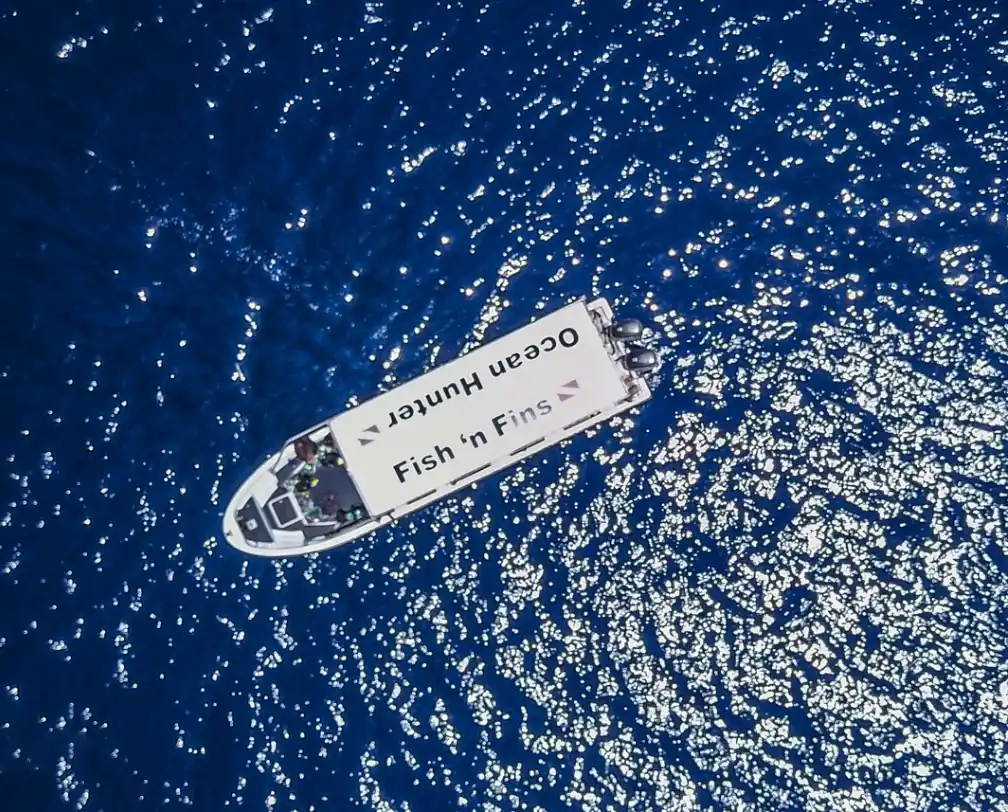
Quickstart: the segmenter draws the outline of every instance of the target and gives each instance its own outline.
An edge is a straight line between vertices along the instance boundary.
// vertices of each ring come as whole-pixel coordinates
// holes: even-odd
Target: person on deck
[[[306,466],[313,470],[317,462],[319,447],[310,437],[305,436],[295,441],[294,446],[295,456],[299,459],[306,463]]]

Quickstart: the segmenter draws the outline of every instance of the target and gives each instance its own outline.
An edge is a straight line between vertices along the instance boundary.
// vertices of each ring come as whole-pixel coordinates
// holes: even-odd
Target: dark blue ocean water
[[[11,3],[0,15],[2,241],[0,595],[0,785],[6,810],[398,810],[989,810],[1006,808],[1008,720],[1008,463],[1008,249],[1008,22],[995,3],[837,2],[335,2]],[[220,539],[221,505],[256,464],[295,431],[581,295],[600,295],[647,322],[662,360],[654,398],[636,418],[599,430],[340,552],[282,562],[243,559]]]

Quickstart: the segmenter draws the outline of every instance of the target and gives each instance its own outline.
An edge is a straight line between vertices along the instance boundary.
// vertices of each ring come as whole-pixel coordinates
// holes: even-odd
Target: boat
[[[251,556],[286,557],[324,552],[362,538],[569,438],[644,403],[652,396],[647,377],[658,366],[657,354],[639,344],[644,327],[637,319],[617,320],[607,299],[580,297],[549,314],[290,437],[247,478],[228,503],[223,517],[223,536],[232,547]]]

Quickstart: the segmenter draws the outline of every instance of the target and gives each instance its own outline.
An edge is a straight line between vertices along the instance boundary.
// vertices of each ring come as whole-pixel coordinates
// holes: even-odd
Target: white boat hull
[[[642,371],[627,363],[627,343],[612,335],[613,313],[606,299],[577,302],[303,432],[316,443],[331,442],[334,449],[326,464],[305,476],[305,464],[296,458],[292,439],[257,468],[228,503],[222,522],[227,543],[248,555],[286,557],[327,551],[357,540],[614,417],[647,401],[652,395]],[[291,482],[304,483],[300,492]]]

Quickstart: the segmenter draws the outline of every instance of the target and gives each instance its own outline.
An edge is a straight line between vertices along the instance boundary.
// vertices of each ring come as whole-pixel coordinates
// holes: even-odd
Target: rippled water
[[[13,809],[196,809],[557,810],[991,810],[1005,803],[1008,774],[1008,538],[1006,244],[1008,35],[997,4],[739,3],[452,3],[101,5],[49,9],[25,3],[1,17],[6,274],[0,388],[5,418],[0,597],[1,781]],[[655,398],[634,418],[600,430],[341,552],[284,562],[244,560],[219,539],[221,503],[275,443],[306,425],[582,294],[610,296],[621,312],[646,316],[663,360]]]

